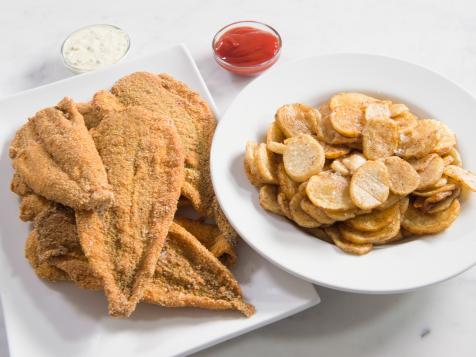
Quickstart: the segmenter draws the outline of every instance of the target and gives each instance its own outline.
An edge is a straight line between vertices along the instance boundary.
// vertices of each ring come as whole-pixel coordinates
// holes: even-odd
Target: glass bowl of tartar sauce
[[[75,73],[82,73],[92,71],[118,62],[124,58],[129,51],[131,42],[128,34],[118,27],[107,24],[94,24],[79,29],[70,34],[65,40],[61,47],[61,53],[63,60],[65,66]]]

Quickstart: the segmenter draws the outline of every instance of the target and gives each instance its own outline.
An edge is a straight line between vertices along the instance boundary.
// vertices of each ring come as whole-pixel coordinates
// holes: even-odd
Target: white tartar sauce
[[[80,29],[69,36],[65,41],[62,48],[62,54],[65,62],[68,67],[77,72],[82,72],[91,71],[101,67],[116,63],[124,57],[128,50],[130,45],[130,40],[127,34],[117,27],[110,25],[92,25]]]

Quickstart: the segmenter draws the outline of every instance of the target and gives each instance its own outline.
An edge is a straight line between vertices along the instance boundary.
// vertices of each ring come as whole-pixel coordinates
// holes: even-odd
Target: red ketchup
[[[265,70],[274,64],[278,59],[281,46],[279,35],[269,31],[262,30],[258,28],[250,26],[242,26],[238,27],[234,27],[226,31],[215,40],[213,44],[217,62],[224,68],[234,73],[247,75],[251,75],[259,73]]]

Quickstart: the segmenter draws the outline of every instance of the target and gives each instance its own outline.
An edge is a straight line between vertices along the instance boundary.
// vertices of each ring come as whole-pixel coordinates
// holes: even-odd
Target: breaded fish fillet
[[[169,307],[193,307],[211,309],[228,309],[237,310],[248,316],[254,312],[254,308],[250,305],[245,303],[238,284],[229,271],[208,251],[201,245],[195,237],[184,228],[173,222],[156,266],[153,278],[145,285],[143,300],[147,302]],[[52,281],[63,280],[72,280],[77,286],[87,289],[102,289],[101,279],[94,274],[82,252],[77,235],[73,212],[65,207],[57,206],[46,210],[39,215],[35,221],[35,229],[28,239],[25,250],[28,258],[39,277]]]
[[[165,74],[157,74],[142,72],[136,72],[121,79],[112,87],[111,92],[125,107],[138,105],[171,118],[174,122],[185,150],[185,180],[182,190],[182,194],[191,201],[194,208],[201,214],[205,216],[210,216],[210,205],[214,195],[210,177],[209,159],[211,142],[216,125],[215,117],[205,101],[199,95],[184,84]],[[102,115],[110,111],[111,106],[117,106],[116,102],[103,92],[98,92],[92,102],[92,109],[84,108],[89,114],[91,126],[94,126]]]
[[[36,193],[50,200],[78,209],[90,210],[107,207],[111,203],[113,196],[110,185],[108,184],[106,172],[82,117],[75,105],[69,98],[65,98],[55,107],[47,108],[40,111],[23,126],[16,134],[12,142],[9,152],[13,167],[31,189]]]
[[[103,211],[76,211],[76,220],[81,246],[95,275],[101,277],[109,304],[109,314],[116,316],[129,316],[142,296],[146,284],[152,276],[170,225],[176,211],[184,176],[183,168],[184,160],[182,146],[173,122],[160,114],[137,107],[131,106],[120,112],[112,112],[104,117],[98,126],[90,131],[96,147],[107,171],[109,181],[112,186],[115,198],[113,206]]]

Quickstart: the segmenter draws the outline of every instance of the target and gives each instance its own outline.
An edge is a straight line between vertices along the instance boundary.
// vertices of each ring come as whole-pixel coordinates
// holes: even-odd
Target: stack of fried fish
[[[33,228],[26,242],[25,253],[38,276],[49,281],[72,280],[78,287],[104,290],[109,306],[109,313],[114,316],[129,316],[140,301],[171,307],[190,307],[237,310],[249,317],[255,309],[244,301],[239,285],[227,267],[235,263],[236,257],[233,247],[236,234],[225,219],[216,201],[210,179],[209,162],[210,146],[216,123],[212,112],[199,95],[169,75],[137,72],[120,79],[110,90],[97,92],[89,103],[75,103],[67,97],[55,106],[41,110],[18,130],[10,148],[10,155],[15,172],[11,187],[20,197],[20,219],[33,222]],[[191,205],[199,216],[199,220],[181,217],[177,207]],[[217,225],[204,223],[205,219],[213,219]]]

